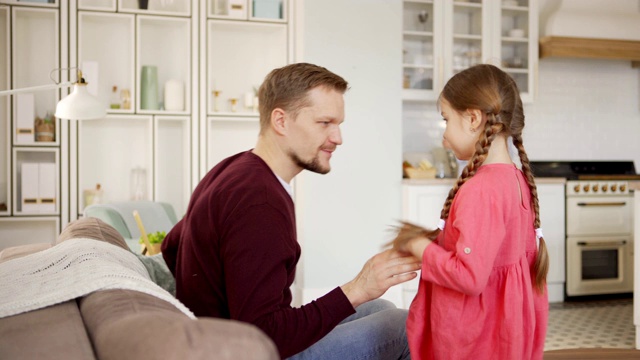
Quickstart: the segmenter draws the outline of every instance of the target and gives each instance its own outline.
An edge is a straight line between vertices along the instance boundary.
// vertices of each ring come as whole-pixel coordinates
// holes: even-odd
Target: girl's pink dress
[[[542,359],[548,314],[548,301],[546,287],[543,294],[536,293],[532,286],[530,270],[537,253],[537,243],[533,224],[534,213],[530,204],[530,192],[522,172],[510,164],[488,164],[480,167],[477,173],[460,188],[452,204],[447,222],[437,241],[425,249],[418,292],[410,307],[407,328],[412,359]]]

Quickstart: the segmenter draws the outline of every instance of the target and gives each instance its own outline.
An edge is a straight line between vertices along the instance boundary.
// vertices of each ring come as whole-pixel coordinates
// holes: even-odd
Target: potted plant
[[[162,242],[166,236],[166,231],[158,231],[153,233],[148,234],[147,237],[152,248],[147,250],[146,255],[152,255],[159,254],[161,251],[161,246]],[[143,237],[141,236],[138,243],[142,244],[143,252],[144,254],[144,249],[146,248]]]

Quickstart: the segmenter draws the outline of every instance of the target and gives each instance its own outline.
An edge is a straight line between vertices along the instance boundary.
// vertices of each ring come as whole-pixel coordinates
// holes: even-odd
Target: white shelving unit
[[[278,1],[258,0],[242,1],[202,0],[201,6],[206,6],[206,11],[201,17],[201,27],[207,30],[200,46],[207,49],[201,58],[200,68],[206,70],[206,82],[201,89],[201,109],[207,116],[201,117],[203,133],[200,139],[203,143],[202,150],[205,155],[201,159],[201,170],[202,176],[221,160],[235,153],[252,148],[255,144],[259,130],[259,119],[257,107],[257,90],[270,70],[289,64],[292,60],[292,27],[287,15],[293,3],[289,0]]]
[[[290,63],[293,58],[292,0],[149,0],[147,8],[140,8],[138,0],[104,0],[34,1],[0,0],[0,89],[6,89],[49,84],[53,81],[76,81],[75,70],[56,72],[49,79],[49,72],[57,68],[79,67],[88,83],[88,90],[102,102],[108,114],[103,119],[84,121],[71,120],[57,123],[54,141],[39,142],[18,134],[16,130],[23,125],[16,96],[0,97],[0,238],[17,237],[8,243],[0,242],[0,248],[31,242],[53,241],[65,224],[82,216],[86,205],[85,190],[93,190],[100,184],[103,202],[127,201],[139,198],[172,203],[179,217],[185,212],[192,190],[206,172],[225,157],[254,146],[259,130],[259,123],[255,91],[270,70]],[[55,207],[53,211],[36,212],[22,205],[22,167],[24,163],[54,164]],[[143,106],[142,83],[142,68],[149,65],[157,67],[158,109]],[[41,117],[54,110],[56,104],[70,89],[44,91],[33,95],[33,114]],[[183,106],[164,109],[164,89],[167,82],[184,93]],[[239,17],[230,9],[239,6],[245,11]],[[220,91],[217,110],[212,91]],[[141,192],[135,184],[140,178],[144,179]],[[235,110],[231,108],[230,98],[238,99]]]
[[[53,241],[60,230],[62,208],[66,205],[61,193],[62,180],[61,173],[61,126],[59,121],[53,118],[56,103],[60,98],[60,90],[44,90],[0,97],[0,226],[2,230],[0,237],[0,248],[25,243]],[[0,90],[17,89],[52,84],[60,81],[61,73],[58,69],[67,64],[61,61],[61,54],[66,48],[67,31],[60,26],[61,12],[67,9],[57,1],[14,1],[0,0]],[[45,127],[37,126],[35,121],[45,123]]]
[[[458,72],[478,63],[489,63],[500,67],[515,79],[519,87],[524,102],[532,102],[535,91],[535,79],[538,57],[537,0],[499,1],[495,0],[403,0],[403,100],[408,101],[432,102],[436,100],[446,81]]]
[[[72,34],[77,32],[78,42],[70,47],[77,49],[77,65],[81,66],[88,79],[94,79],[96,95],[104,103],[108,113],[106,118],[93,121],[80,121],[75,127],[77,142],[71,139],[72,157],[71,174],[78,180],[73,186],[71,220],[81,216],[85,207],[90,204],[85,197],[86,191],[94,190],[99,183],[103,194],[101,202],[144,200],[171,202],[179,217],[185,212],[192,188],[193,169],[197,167],[197,144],[198,114],[193,111],[193,95],[199,80],[193,65],[199,56],[198,41],[198,0],[180,1],[149,1],[146,9],[140,8],[138,0],[79,0],[77,10],[78,17],[77,30],[72,27]],[[155,99],[143,102],[143,67],[154,66],[157,72],[155,89],[144,91],[155,91]],[[169,81],[178,88],[179,101],[171,101],[170,110],[164,107],[165,86]],[[125,102],[122,90],[129,95]],[[179,109],[176,104],[183,103]]]
[[[134,16],[130,14],[113,14],[98,12],[79,11],[78,16],[78,65],[83,69],[85,77],[89,83],[88,90],[100,100],[109,113],[133,113],[136,104],[134,55],[135,51],[135,27]],[[123,90],[129,90],[131,95],[131,106],[127,109],[112,109],[110,106],[112,91],[115,85],[119,94]],[[106,38],[104,34],[112,34]]]

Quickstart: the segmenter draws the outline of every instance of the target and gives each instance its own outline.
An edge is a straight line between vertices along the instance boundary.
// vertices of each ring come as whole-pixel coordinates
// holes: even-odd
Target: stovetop
[[[530,166],[535,177],[558,177],[565,178],[569,180],[640,180],[640,174],[636,174],[635,166],[633,161],[532,161]]]

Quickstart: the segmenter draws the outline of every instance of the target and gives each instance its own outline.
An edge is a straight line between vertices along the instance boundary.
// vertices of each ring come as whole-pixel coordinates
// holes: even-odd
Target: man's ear
[[[286,134],[287,127],[285,122],[286,114],[284,110],[280,108],[275,108],[271,113],[271,126],[277,134],[282,135]]]

